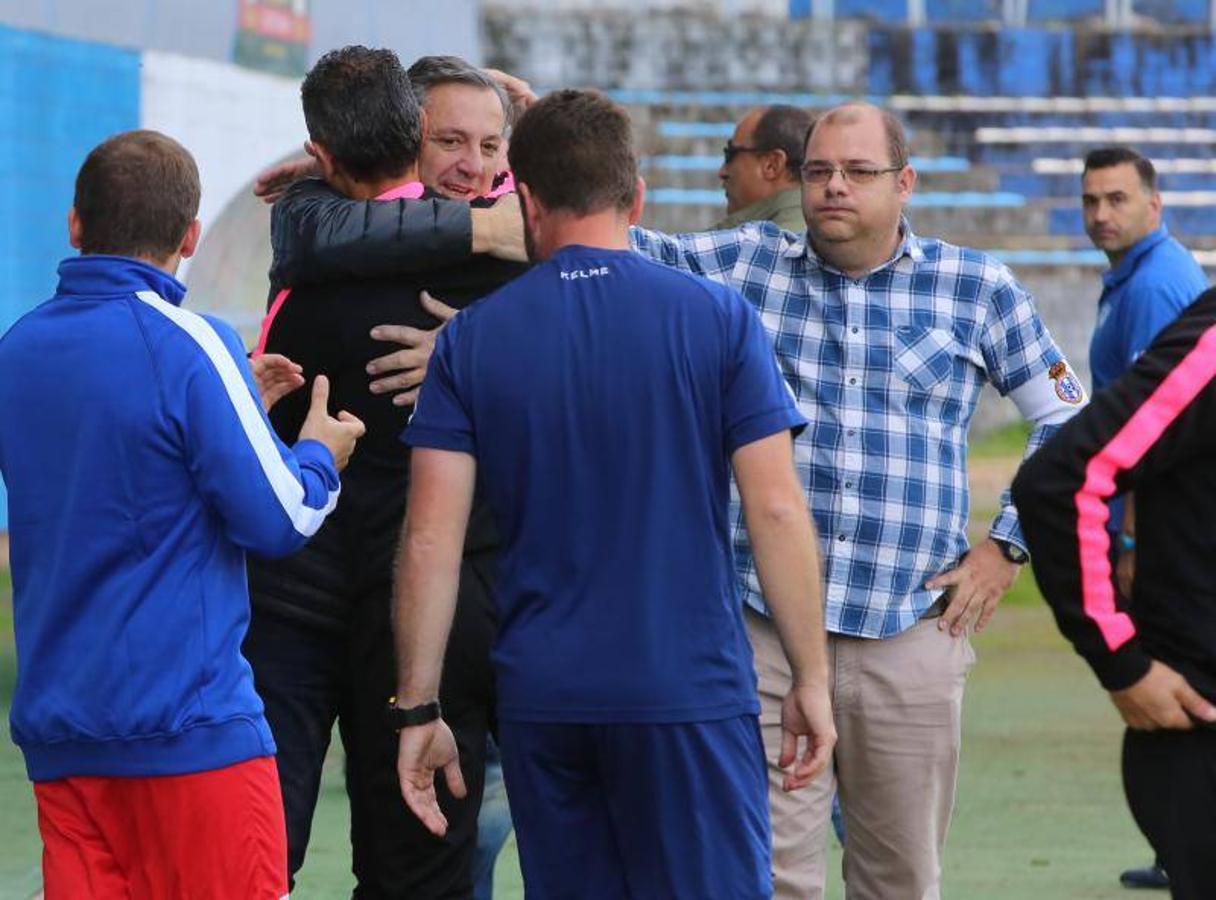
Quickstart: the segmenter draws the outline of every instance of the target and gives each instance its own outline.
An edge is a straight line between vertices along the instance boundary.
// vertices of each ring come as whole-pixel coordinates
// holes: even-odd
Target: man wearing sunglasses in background
[[[799,171],[804,140],[813,118],[809,111],[795,106],[780,104],[750,110],[738,123],[732,136],[723,149],[723,163],[718,172],[727,200],[727,215],[713,226],[714,230],[733,228],[746,222],[764,220],[771,221],[786,231],[801,232],[806,228],[802,212]]]

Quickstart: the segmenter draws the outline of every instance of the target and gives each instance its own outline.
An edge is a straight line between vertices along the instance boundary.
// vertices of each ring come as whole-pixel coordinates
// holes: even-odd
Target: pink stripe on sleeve
[[[1109,649],[1114,652],[1135,635],[1136,629],[1129,616],[1117,609],[1109,559],[1110,537],[1105,526],[1110,514],[1105,501],[1115,493],[1115,479],[1118,473],[1134,467],[1166,430],[1216,375],[1216,325],[1204,332],[1195,346],[1167,376],[1117,433],[1086,465],[1084,483],[1074,497],[1078,518],[1078,534],[1083,610],[1098,627]]]
[[[291,293],[291,288],[285,288],[279,291],[262,323],[258,341],[252,354],[255,357],[262,355],[265,351],[269,333],[275,318]]]

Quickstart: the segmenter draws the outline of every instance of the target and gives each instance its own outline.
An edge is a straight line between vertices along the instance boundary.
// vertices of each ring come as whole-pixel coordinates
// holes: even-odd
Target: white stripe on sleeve
[[[268,426],[234,360],[222,340],[211,325],[202,317],[173,305],[151,291],[139,291],[136,295],[140,300],[172,321],[188,334],[206,354],[219,375],[229,399],[272,490],[296,531],[305,536],[313,535],[336,505],[340,489],[329,492],[326,504],[318,510],[306,505],[304,488],[282,459]]]

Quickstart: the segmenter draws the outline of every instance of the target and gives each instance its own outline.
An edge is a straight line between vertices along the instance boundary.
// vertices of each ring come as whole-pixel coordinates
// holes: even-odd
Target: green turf
[[[1031,428],[1030,424],[1023,420],[1012,423],[993,430],[971,442],[968,448],[968,458],[973,459],[985,459],[1015,457],[1020,458],[1024,451]]]
[[[1128,897],[1115,880],[1120,868],[1149,861],[1149,853],[1126,812],[1118,777],[1119,722],[1088,671],[1056,633],[1028,572],[1024,572],[987,632],[976,638],[979,661],[970,679],[965,710],[963,758],[958,803],[945,858],[945,892],[948,897],[990,900],[1117,900]],[[7,740],[0,743],[0,900],[25,900],[36,890],[39,846],[32,797],[17,750]],[[333,900],[348,895],[351,884],[340,760],[334,753],[327,767],[308,860],[293,897],[297,900]],[[7,574],[0,570],[0,704],[6,713],[15,671]],[[500,859],[495,881],[500,900],[516,900],[523,896],[512,844]],[[839,850],[833,846],[829,897],[843,898],[839,875]]]

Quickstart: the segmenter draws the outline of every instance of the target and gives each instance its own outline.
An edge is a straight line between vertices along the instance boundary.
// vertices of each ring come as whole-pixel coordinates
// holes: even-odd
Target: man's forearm
[[[360,201],[346,198],[319,180],[311,179],[296,183],[274,206],[271,231],[274,256],[270,279],[277,285],[290,286],[344,278],[386,277],[410,274],[459,261],[470,255],[472,235],[469,206],[463,202],[439,198],[423,200]]]
[[[397,705],[407,708],[437,699],[445,649],[455,610],[460,566],[460,551],[442,548],[434,541],[407,529],[402,534],[394,590],[393,627],[397,666]]]
[[[817,538],[793,464],[791,439],[787,431],[746,445],[737,450],[731,460],[742,501],[749,539],[766,603],[772,612],[781,642],[791,668],[795,685],[827,684],[827,663]]]
[[[747,519],[749,537],[765,601],[771,612],[796,685],[826,684],[828,675],[825,632],[823,622],[822,585],[817,545],[817,536],[800,494],[787,506],[770,505],[768,509],[751,512]]]
[[[455,610],[464,540],[475,483],[475,462],[466,454],[416,447],[411,464],[411,479],[406,518],[400,541],[394,585],[393,629],[397,664],[397,704],[406,708],[437,699],[445,649]]]

